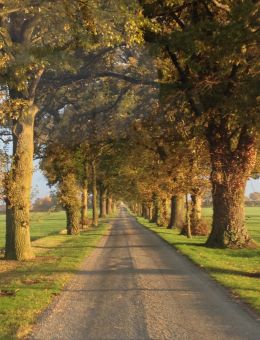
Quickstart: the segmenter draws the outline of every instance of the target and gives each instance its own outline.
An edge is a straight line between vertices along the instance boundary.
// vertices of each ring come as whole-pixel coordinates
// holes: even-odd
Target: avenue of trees
[[[260,115],[258,109],[259,76],[257,70],[259,54],[258,39],[258,6],[256,0],[69,0],[0,0],[0,72],[1,90],[0,117],[1,129],[0,172],[1,194],[6,204],[6,242],[5,255],[7,259],[26,260],[33,257],[30,241],[30,203],[33,159],[37,159],[50,185],[56,187],[59,204],[66,210],[68,235],[77,234],[91,224],[97,226],[99,216],[104,217],[114,211],[116,202],[124,201],[134,213],[141,215],[162,227],[177,228],[185,235],[209,235],[205,246],[239,248],[255,246],[245,226],[244,209],[245,186],[249,176],[257,176],[260,168],[257,153],[259,147]],[[213,207],[213,225],[208,227],[201,217],[201,204],[203,195],[211,191]],[[92,201],[93,215],[90,220],[87,213],[90,197]]]

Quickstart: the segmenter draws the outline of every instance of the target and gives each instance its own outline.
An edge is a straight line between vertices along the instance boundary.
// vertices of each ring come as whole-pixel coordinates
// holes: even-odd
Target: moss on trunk
[[[211,176],[213,205],[213,217],[212,230],[208,239],[206,245],[210,247],[219,247],[240,248],[252,246],[252,242],[247,230],[245,223],[244,204],[244,198],[246,182],[254,166],[256,159],[256,155],[255,138],[251,131],[245,127],[242,129],[235,147],[232,147],[228,134],[221,125],[217,126],[213,124],[209,128],[208,139],[210,147],[212,170]]]
[[[81,225],[83,229],[87,227],[89,223],[88,216],[88,194],[87,181],[84,181],[84,187],[82,188],[81,205]]]
[[[6,226],[7,230],[6,249],[6,258],[18,260],[28,260],[34,257],[30,241],[30,199],[33,168],[33,162],[34,144],[33,140],[34,132],[34,121],[38,108],[31,103],[28,108],[23,112],[18,120],[13,124],[13,156],[14,154],[12,165],[7,181],[7,188],[6,186],[9,213]]]

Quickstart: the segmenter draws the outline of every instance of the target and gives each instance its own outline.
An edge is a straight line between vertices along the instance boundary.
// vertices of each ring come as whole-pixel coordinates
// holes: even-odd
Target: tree
[[[33,205],[33,210],[36,211],[49,211],[49,210],[54,208],[56,204],[56,200],[55,202],[54,197],[48,196],[44,196],[46,197],[36,199]]]
[[[250,246],[251,241],[244,223],[244,196],[245,184],[254,166],[256,155],[256,129],[258,117],[256,109],[257,87],[257,77],[256,68],[258,56],[257,50],[256,33],[257,4],[253,1],[232,1],[227,6],[224,2],[188,1],[139,1],[144,11],[144,16],[149,20],[149,24],[145,26],[145,38],[148,43],[157,46],[157,50],[164,59],[168,69],[162,68],[163,80],[170,79],[168,91],[178,93],[189,106],[190,110],[185,112],[185,121],[192,121],[201,128],[197,130],[208,140],[212,169],[211,176],[213,203],[213,227],[206,245],[213,247],[226,247],[237,248]]]
[[[5,62],[1,64],[1,83],[6,86],[6,91],[1,108],[1,119],[3,124],[9,120],[11,124],[13,143],[13,152],[12,165],[6,183],[6,202],[10,217],[7,222],[6,258],[11,259],[26,260],[33,257],[30,241],[29,221],[30,197],[32,174],[34,121],[39,108],[36,101],[36,90],[45,70],[53,66],[51,59],[56,55],[61,55],[60,51],[69,43],[71,36],[69,30],[64,34],[64,25],[70,21],[66,11],[65,1],[47,2],[41,3],[37,1],[26,1],[14,0],[12,1],[4,1],[1,5],[1,57]],[[51,24],[55,21],[55,25]]]
[[[251,201],[260,201],[260,193],[258,192],[254,192],[250,194],[249,197]]]

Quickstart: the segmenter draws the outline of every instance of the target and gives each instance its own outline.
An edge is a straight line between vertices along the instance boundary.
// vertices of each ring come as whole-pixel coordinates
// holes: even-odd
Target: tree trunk
[[[186,194],[186,223],[185,230],[186,228],[187,237],[190,238],[192,237],[191,229],[190,212],[190,208],[188,198],[188,194]]]
[[[153,206],[152,217],[151,221],[152,223],[156,223],[157,225],[159,214],[159,199],[157,194],[155,193],[154,193],[152,198]]]
[[[80,216],[79,210],[78,207],[72,206],[69,207],[70,211],[70,229],[68,235],[75,235],[79,234]]]
[[[96,168],[95,161],[93,161],[92,164],[92,201],[92,225],[94,226],[98,226],[98,212],[97,203],[97,191],[96,174]]]
[[[117,209],[116,204],[116,203],[113,199],[112,201],[112,210],[113,214],[115,214]]]
[[[107,197],[107,189],[105,188],[101,185],[100,188],[100,216],[101,218],[105,218],[107,215],[107,201],[106,203]]]
[[[140,218],[142,215],[142,204],[140,203],[138,203],[138,208],[137,209],[138,213],[137,213]]]
[[[31,204],[30,199],[33,168],[33,162],[34,144],[33,140],[34,134],[34,121],[38,108],[33,104],[24,112],[23,112],[19,120],[14,123],[13,130],[13,153],[14,155],[12,165],[7,184],[7,198],[10,204],[11,212],[8,219],[12,219],[12,223],[7,222],[6,226],[7,230],[6,249],[5,253],[7,259],[24,260],[28,260],[34,257],[30,241],[30,206]]]
[[[149,222],[150,218],[150,214],[151,208],[150,210],[151,206],[150,208],[150,203],[147,203],[145,206],[145,217]]]
[[[12,210],[10,203],[8,199],[5,199],[6,207],[6,236],[5,253],[5,257],[7,258],[14,259],[16,258],[15,251],[15,237],[13,221]],[[7,255],[7,251],[8,249],[8,253]]]
[[[82,188],[82,194],[81,211],[81,224],[83,229],[87,227],[89,223],[88,216],[88,194],[87,181],[84,181],[84,188]]]
[[[195,188],[192,190],[191,199],[191,210],[190,214],[191,232],[193,236],[207,236],[209,233],[209,229],[207,223],[203,220],[202,219],[202,196],[200,188]]]
[[[58,195],[61,202],[66,212],[67,222],[67,235],[74,235],[79,234],[80,222],[81,224],[80,217],[80,212],[81,204],[79,196],[80,196],[80,188],[78,184],[76,176],[71,172],[62,177],[59,183],[59,188]]]
[[[78,207],[75,205],[69,205],[65,207],[67,222],[67,235],[78,235],[79,233],[80,215]]]
[[[144,203],[142,203],[141,208],[141,215],[143,218],[147,218],[146,211],[146,204]]]
[[[209,128],[207,136],[209,142],[212,168],[211,178],[213,203],[213,217],[212,230],[208,239],[206,245],[212,247],[217,247],[240,248],[251,246],[252,242],[245,225],[244,204],[244,195],[247,180],[255,164],[256,156],[255,138],[248,131],[246,127],[242,129],[235,149],[231,149],[230,141],[227,137],[228,133],[221,127],[212,124]]]
[[[185,217],[184,200],[184,196],[183,194],[179,194],[171,197],[171,209],[170,220],[168,225],[168,229],[176,228],[181,229],[184,227],[185,223]]]
[[[65,206],[64,208],[66,215],[66,223],[67,235],[71,235],[71,222],[70,213],[69,209]]]
[[[113,201],[111,197],[108,197],[106,201],[106,207],[107,215],[111,215],[113,213],[112,208],[113,205]]]
[[[158,216],[157,225],[162,227],[166,227],[167,225],[167,200],[165,199],[159,199],[159,203]]]
[[[149,206],[148,211],[149,209],[148,214],[148,220],[151,222],[153,214],[153,211],[152,204],[149,204]]]

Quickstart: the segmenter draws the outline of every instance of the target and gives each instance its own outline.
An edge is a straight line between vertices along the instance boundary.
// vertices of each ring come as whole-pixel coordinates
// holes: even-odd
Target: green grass
[[[71,275],[77,271],[80,263],[94,249],[98,242],[106,232],[108,228],[108,224],[102,224],[97,228],[84,232],[78,236],[53,235],[39,239],[33,243],[37,255],[36,260],[22,263],[15,263],[11,261],[5,261],[0,259],[0,270],[2,265],[7,266],[7,270],[0,273],[0,314],[0,339],[15,339],[22,338],[27,335],[40,312],[47,307],[55,295],[59,294]],[[6,292],[12,294],[11,296],[3,296]],[[58,218],[59,215],[53,215]]]
[[[32,212],[30,217],[31,221],[31,240],[33,241],[46,236],[53,235],[58,233],[66,228],[66,217],[64,211],[57,212]],[[0,249],[4,247],[5,241],[5,214],[0,214]],[[91,210],[88,211],[89,216],[91,216]]]
[[[256,242],[260,243],[260,207],[246,207],[245,209],[246,221],[247,227],[251,236]],[[205,218],[209,223],[210,224],[212,220],[212,212],[213,214],[212,208],[203,208],[203,215]]]
[[[174,230],[169,230],[158,227],[154,224],[142,218],[137,218],[139,222],[157,234],[170,244],[178,249],[182,253],[189,257],[193,261],[208,271],[211,276],[223,285],[231,290],[234,295],[241,298],[257,311],[260,312],[260,287],[259,283],[260,267],[260,249],[244,249],[240,250],[222,249],[211,249],[203,246],[207,237],[195,237],[188,239],[184,236],[179,235],[178,231]],[[251,207],[246,209],[248,228],[252,237],[259,242],[260,234],[260,208]],[[211,209],[204,209],[205,218],[211,219],[212,213]]]
[[[31,212],[31,239],[34,240],[50,235],[57,234],[62,230],[66,228],[66,223],[65,214],[64,210],[59,212]],[[5,243],[5,214],[0,214],[0,248],[3,248]]]

